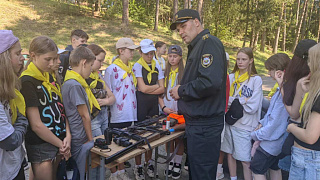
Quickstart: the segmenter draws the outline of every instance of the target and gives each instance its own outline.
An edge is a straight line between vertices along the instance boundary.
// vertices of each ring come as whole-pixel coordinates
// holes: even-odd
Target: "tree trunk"
[[[281,47],[282,51],[285,51],[286,49],[286,3],[283,3],[283,15],[284,13],[283,18],[283,37]]]
[[[184,0],[184,9],[189,9],[189,0]]]
[[[295,36],[294,44],[292,50],[293,53],[298,43],[299,39],[300,32],[301,30],[302,22],[305,12],[308,1],[309,0],[305,0],[304,5],[302,10],[300,19],[299,20],[297,28],[298,28]]]
[[[296,20],[296,27],[298,24],[299,19],[300,7],[300,0],[297,0],[297,7]]]
[[[285,7],[284,4],[286,3],[282,3],[281,13],[280,14],[279,21],[279,25],[277,29],[275,40],[274,44],[273,53],[276,54],[277,52],[278,45],[279,39],[282,20],[283,12]]]
[[[249,13],[250,7],[249,6],[250,0],[247,0],[247,4],[246,19],[246,25],[244,39],[242,47],[245,47],[246,39],[248,35],[247,33],[248,29],[249,19]]]
[[[123,4],[123,8],[122,19],[122,25],[123,27],[127,27],[129,23],[129,0],[122,0]]]
[[[173,5],[173,21],[175,19],[175,15],[178,11],[178,0],[174,0]]]
[[[318,9],[318,16],[317,14],[318,18],[318,24],[319,22],[318,26],[317,39],[318,44],[320,41],[320,9]]]
[[[252,49],[255,50],[257,46],[259,38],[259,31],[256,31],[256,35],[255,35]]]
[[[220,21],[219,17],[221,16],[217,16],[215,19],[215,36],[218,36],[219,30],[218,25],[219,27],[219,19]],[[218,14],[220,14],[221,10],[221,0],[217,0],[218,6]]]
[[[264,27],[263,30],[261,41],[260,51],[263,52],[264,52],[265,47],[266,33],[266,27]]]
[[[201,21],[202,19],[202,10],[203,4],[203,0],[198,0],[197,10],[199,13]]]
[[[158,26],[159,12],[159,0],[156,0],[156,8],[155,21],[154,30],[157,31],[158,31]]]
[[[303,17],[303,21],[301,22],[303,22],[302,26],[301,35],[300,39],[304,39],[305,38],[306,28],[306,24],[307,26],[306,21],[306,20],[308,16],[308,1],[305,9],[305,12]]]
[[[312,15],[315,3],[315,0],[312,2],[312,4],[309,17],[308,20],[306,30],[306,38],[309,38],[309,33],[308,33],[310,30],[311,21],[312,17],[313,13]]]

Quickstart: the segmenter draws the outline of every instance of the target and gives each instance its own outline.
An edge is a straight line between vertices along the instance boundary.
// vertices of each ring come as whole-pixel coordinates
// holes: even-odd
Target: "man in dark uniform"
[[[182,39],[188,46],[188,53],[184,75],[181,81],[180,85],[176,86],[170,91],[170,95],[178,101],[178,113],[184,115],[186,122],[186,128],[187,144],[189,163],[189,178],[195,180],[212,180],[216,179],[216,173],[221,143],[221,133],[223,128],[226,100],[226,59],[224,47],[220,40],[210,34],[209,30],[203,29],[198,12],[190,9],[185,9],[179,11],[175,16],[175,21],[170,25],[171,30],[177,30]]]

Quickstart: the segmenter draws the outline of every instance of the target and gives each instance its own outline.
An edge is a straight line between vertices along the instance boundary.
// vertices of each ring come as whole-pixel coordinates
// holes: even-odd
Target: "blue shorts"
[[[292,148],[291,165],[289,175],[289,180],[320,180],[320,151],[310,150],[301,149],[297,147],[293,146]]]
[[[49,143],[45,143],[36,145],[31,145],[26,143],[25,146],[27,151],[28,161],[32,163],[39,163],[50,160],[51,161],[56,157],[59,151],[59,148]]]

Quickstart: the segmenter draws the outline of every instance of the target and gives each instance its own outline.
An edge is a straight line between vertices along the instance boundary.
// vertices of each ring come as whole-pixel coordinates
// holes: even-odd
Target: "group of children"
[[[276,82],[275,86],[269,94],[270,100],[263,97],[262,84],[262,79],[257,74],[254,63],[253,51],[249,48],[241,48],[237,54],[235,67],[229,76],[230,82],[230,92],[228,103],[228,110],[226,117],[225,132],[221,135],[223,136],[219,162],[217,170],[217,179],[221,179],[224,177],[222,165],[224,153],[226,153],[231,180],[237,179],[237,169],[236,159],[242,163],[244,179],[248,180],[252,179],[259,180],[267,179],[267,170],[270,174],[268,178],[273,180],[284,179],[319,179],[316,173],[318,168],[320,142],[319,117],[320,117],[319,94],[320,45],[313,40],[306,39],[299,42],[295,50],[292,60],[285,53],[280,53],[273,55],[265,61],[265,67],[270,75]],[[267,112],[261,114],[262,104],[268,104]]]
[[[104,78],[99,71],[106,56],[105,49],[95,44],[86,45],[89,36],[83,30],[74,30],[71,34],[71,45],[66,48],[67,51],[58,49],[54,41],[46,36],[35,37],[30,44],[29,51],[30,59],[24,68],[23,65],[25,60],[21,53],[22,49],[18,38],[13,35],[12,31],[0,30],[0,36],[4,44],[1,48],[1,84],[0,99],[1,103],[0,160],[1,165],[0,176],[6,179],[24,179],[24,173],[22,163],[25,153],[21,142],[25,141],[28,160],[31,164],[29,178],[34,179],[55,179],[58,164],[63,159],[67,160],[71,157],[76,162],[80,175],[80,179],[85,179],[86,161],[90,149],[94,146],[93,137],[102,135],[107,127],[116,128],[125,128],[131,126],[135,122],[157,115],[161,113],[177,113],[177,103],[167,94],[171,88],[179,82],[183,74],[182,50],[180,46],[170,46],[168,52],[169,60],[167,64],[161,56],[166,54],[166,44],[159,41],[155,47],[151,39],[143,39],[138,47],[130,38],[120,38],[116,44],[116,48],[118,55],[110,66],[105,70]],[[122,163],[111,169],[111,179],[130,179]],[[180,178],[183,147],[182,152],[174,159],[170,165],[177,167],[172,175],[175,179]],[[145,179],[144,170],[141,160],[141,156],[137,156],[134,172],[136,179]],[[147,151],[145,158],[147,173],[150,177],[155,177],[152,159],[152,151]],[[133,54],[138,49],[141,57],[133,66]],[[95,169],[89,179],[95,179],[99,169]],[[107,108],[110,107],[110,115]]]
[[[46,36],[39,36],[33,39],[29,48],[30,59],[25,67],[19,40],[10,30],[0,30],[0,38],[2,42],[0,46],[0,104],[0,177],[7,179],[24,179],[24,173],[22,164],[25,154],[22,143],[25,141],[28,159],[31,164],[30,179],[55,179],[58,164],[63,159],[67,160],[71,157],[76,163],[80,173],[80,180],[85,178],[87,156],[94,144],[92,138],[101,135],[107,127],[116,128],[125,128],[155,115],[177,113],[177,101],[171,98],[169,93],[172,88],[179,84],[184,73],[181,47],[177,45],[167,47],[165,43],[160,41],[154,45],[151,39],[143,39],[138,46],[129,38],[122,38],[117,41],[116,48],[118,54],[107,68],[103,77],[99,71],[106,56],[105,49],[95,44],[86,45],[89,36],[83,30],[74,30],[71,34],[71,45],[67,47],[67,52],[61,51],[52,39]],[[237,179],[237,160],[242,162],[244,179],[266,179],[266,173],[270,168],[270,179],[314,179],[319,168],[320,134],[319,125],[320,110],[319,91],[320,45],[311,40],[302,40],[297,47],[291,61],[287,54],[278,53],[266,60],[265,66],[271,76],[277,82],[270,94],[271,102],[263,97],[262,81],[255,68],[253,52],[251,48],[241,48],[237,54],[235,67],[227,79],[228,95],[226,112],[230,111],[226,117],[241,114],[233,123],[227,122],[221,139],[222,143],[216,179],[223,178],[222,161],[226,153],[231,180]],[[181,146],[169,165],[168,175],[175,179],[180,179],[183,151],[185,147]],[[130,179],[123,163],[111,169],[111,180]],[[141,155],[135,157],[134,175],[137,180],[145,179]],[[146,151],[145,158],[146,172],[150,178],[155,176],[152,159],[152,151]],[[282,148],[288,136],[289,131],[295,142],[292,148],[292,155],[283,155]],[[262,118],[261,113],[262,105],[265,101],[270,106]],[[138,49],[141,58],[132,64],[133,54]],[[98,172],[97,168],[89,179],[95,179]],[[241,113],[231,106],[241,106]],[[161,56],[167,54],[167,61]],[[173,154],[173,147],[169,150]]]

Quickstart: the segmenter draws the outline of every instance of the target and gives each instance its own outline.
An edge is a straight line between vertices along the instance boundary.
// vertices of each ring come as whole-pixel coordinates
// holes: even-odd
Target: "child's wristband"
[[[166,106],[163,106],[162,110],[164,113],[164,108],[166,108]]]

